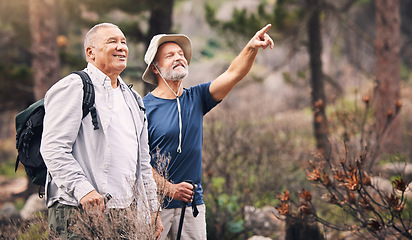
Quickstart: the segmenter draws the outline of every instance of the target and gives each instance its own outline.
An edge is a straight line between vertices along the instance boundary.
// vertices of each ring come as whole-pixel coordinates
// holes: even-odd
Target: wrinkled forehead
[[[157,53],[155,59],[156,59],[160,56],[166,55],[170,53],[183,52],[183,50],[177,43],[173,42],[165,42],[160,45],[159,45]]]
[[[122,41],[126,41],[126,38],[123,33],[119,28],[111,27],[102,27],[96,30],[95,33],[90,35],[90,45],[97,47],[108,42],[112,39],[118,41],[118,40]]]
[[[99,29],[98,33],[99,37],[99,38],[104,39],[116,38],[123,39],[125,40],[126,38],[123,33],[119,28],[109,27],[107,28],[103,28]]]

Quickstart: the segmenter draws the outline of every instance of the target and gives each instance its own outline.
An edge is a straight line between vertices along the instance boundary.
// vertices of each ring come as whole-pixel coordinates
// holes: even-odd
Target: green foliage
[[[78,54],[71,52],[73,51],[61,50],[59,55],[60,57],[61,64],[66,68],[68,68],[72,70],[68,70],[67,74],[72,71],[74,71],[71,69],[78,69],[80,70],[86,67],[87,62],[86,64],[85,60],[82,55],[78,52],[76,53]]]
[[[37,224],[33,225],[31,225],[27,233],[23,234],[22,234],[16,239],[20,240],[24,240],[39,239],[48,239],[48,233],[46,232],[41,232],[38,230],[42,227]]]
[[[243,223],[244,225],[244,220],[233,221],[233,220],[228,222],[228,231],[231,233],[236,234],[240,233],[244,230]]]
[[[0,141],[0,175],[2,175],[8,177],[24,176],[24,169],[21,174],[19,170],[17,174],[15,172],[15,163],[17,155],[17,151],[15,147],[15,140],[13,139],[8,139],[10,140],[6,140]]]
[[[299,71],[295,73],[297,74],[293,74],[290,72],[283,72],[282,75],[284,82],[289,85],[293,86],[299,84],[304,81],[306,81],[306,73],[303,71]]]
[[[26,199],[22,198],[17,198],[14,204],[14,205],[16,208],[16,210],[21,211],[23,209],[26,202]]]
[[[305,145],[307,138],[313,138],[312,134],[296,130],[296,124],[270,116],[265,117],[259,116],[242,116],[229,110],[223,116],[219,114],[219,120],[205,122],[204,133],[204,144],[203,151],[204,171],[205,175],[203,181],[205,202],[208,208],[208,228],[220,226],[209,230],[208,235],[216,239],[244,239],[248,234],[248,229],[241,229],[245,205],[261,207],[277,203],[276,194],[287,184],[295,189],[299,189],[310,184],[304,184],[306,177],[305,173],[300,162],[308,157],[303,151],[311,148]]]
[[[356,3],[358,5],[360,5],[371,4],[372,0],[357,0]]]
[[[202,55],[208,58],[213,58],[215,54],[215,51],[220,48],[220,45],[218,41],[214,39],[208,39],[207,44],[201,52]]]
[[[383,153],[380,159],[379,163],[380,165],[384,165],[390,163],[407,163],[411,161],[405,157],[407,156],[403,155],[405,154],[400,153]]]
[[[0,62],[0,102],[4,104],[5,103],[12,103],[14,104],[20,102],[26,103],[26,102],[30,103],[33,101],[32,88],[32,73],[30,67],[24,64],[12,63],[14,62],[4,63]]]
[[[5,49],[2,41],[2,51],[0,51],[0,55],[5,51],[16,50],[15,48],[25,49],[28,50],[30,41],[29,21],[28,6],[28,0],[15,0],[13,1],[1,1],[0,6],[0,40],[4,37],[10,37],[15,41],[9,41],[14,45],[13,48]],[[4,61],[4,58],[1,59]]]
[[[208,228],[208,236],[215,239],[219,239],[219,235],[225,239],[237,239],[237,235],[241,233],[244,229],[243,225],[244,223],[243,218],[239,214],[241,211],[243,206],[238,195],[233,195],[227,194],[221,191],[215,191],[212,197],[211,195],[206,196],[205,203],[206,201],[208,212],[207,216]],[[221,178],[211,179],[215,186],[215,190],[218,189],[223,190],[222,185],[224,184],[224,180]],[[224,229],[223,236],[218,233],[215,224],[220,224]],[[222,224],[219,219],[224,219],[224,223]],[[214,222],[216,223],[212,225],[210,225]]]
[[[205,16],[206,20],[210,26],[215,27],[217,27],[219,25],[219,21],[216,18],[216,14],[217,8],[213,7],[212,4],[205,3]]]
[[[227,33],[236,34],[242,36],[247,36],[248,38],[254,35],[257,29],[262,28],[268,22],[261,18],[255,13],[250,13],[245,9],[235,9],[232,15],[232,19],[229,21],[223,22],[216,19],[216,14],[217,8],[216,8],[210,4],[206,3],[205,7],[205,11],[206,19],[209,25],[223,32]],[[262,11],[264,11],[262,6],[262,8],[258,8]]]
[[[8,78],[12,78],[18,80],[26,78],[30,75],[30,71],[29,67],[22,65],[24,66],[17,66],[13,64],[0,62],[0,67],[1,77],[5,79]]]
[[[402,178],[402,176],[398,175],[393,175],[395,176],[391,176],[389,180],[391,182],[395,181],[396,180],[401,180]]]
[[[324,219],[326,219],[331,223],[337,225],[342,225],[346,223],[351,223],[352,216],[350,215],[345,211],[341,208],[337,206],[328,204],[326,202],[322,201],[318,201],[318,205],[320,206],[317,210],[317,212],[318,216]]]
[[[230,214],[233,214],[239,211],[240,209],[240,205],[238,201],[239,199],[239,197],[235,195],[231,195],[224,193],[220,193],[217,198],[217,203],[219,208],[222,209]]]
[[[31,79],[30,60],[31,56],[30,51],[30,33],[28,23],[28,0],[17,0],[15,1],[3,1],[0,4],[0,110],[19,107],[15,104],[22,101],[24,106],[28,102],[32,102],[33,97],[31,93]]]
[[[276,6],[273,13],[274,18],[273,23],[278,31],[286,33],[290,31],[299,27],[303,20],[305,13],[305,8],[301,6],[299,2],[295,1],[280,0],[276,2]]]
[[[289,72],[283,72],[282,74],[284,82],[287,84],[291,85],[293,82],[292,78]]]
[[[133,14],[149,9],[149,5],[154,5],[159,4],[160,1],[155,1],[141,0],[138,2],[131,0],[121,0],[113,1],[103,0],[105,1],[99,0],[68,0],[73,2],[73,4],[77,4],[78,5],[83,4],[88,7],[87,8],[97,12],[100,14],[104,14],[111,11],[112,10],[120,10],[127,13],[133,13]]]
[[[15,173],[15,160],[7,160],[0,164],[0,175],[4,176],[8,178],[13,178],[18,176],[22,176],[24,173],[25,172],[18,171],[18,174]]]
[[[330,135],[339,139],[345,139],[347,140],[360,137],[363,133],[362,128],[365,127],[365,124],[370,124],[374,118],[372,109],[370,109],[368,105],[356,99],[355,100],[347,97],[342,97],[336,101],[334,105],[328,105],[326,112],[328,116],[328,121],[332,131],[331,131]]]
[[[226,181],[225,180],[223,177],[214,177],[211,182],[212,182],[211,188],[212,186],[213,191],[219,193],[219,194],[223,192],[223,188]]]
[[[235,9],[230,20],[226,21],[221,21],[216,18],[216,14],[218,7],[208,3],[205,4],[205,14],[206,20],[210,26],[226,34],[229,33],[235,35],[234,39],[228,39],[230,45],[234,44],[230,42],[236,41],[236,37],[245,37],[249,38],[254,35],[257,30],[260,29],[268,23],[272,23],[273,27],[270,31],[272,32],[281,33],[285,35],[295,34],[302,22],[305,14],[305,9],[300,5],[299,1],[292,1],[280,0],[276,1],[274,7],[265,0],[260,2],[260,3],[255,11],[250,11],[246,9]]]
[[[277,3],[276,7],[274,11],[274,23],[276,28],[282,30],[280,29],[285,29],[287,24],[286,23],[287,15],[288,17],[289,13],[286,8],[286,0],[278,0]]]
[[[401,80],[407,82],[411,80],[412,78],[412,73],[408,67],[404,64],[401,64],[400,74]]]
[[[257,208],[262,208],[266,206],[275,206],[279,204],[279,200],[276,198],[276,194],[275,193],[271,191],[267,191],[267,192],[262,193],[257,200],[253,203],[253,206]]]
[[[49,231],[46,224],[46,226],[45,227],[45,223],[40,221],[41,222],[33,223],[35,224],[30,224],[25,232],[20,234],[19,235],[17,238],[19,240],[23,240],[42,239],[49,239]]]
[[[412,202],[412,200],[405,197],[404,195],[404,198],[406,198],[405,203],[405,207],[403,212],[402,210],[401,216],[403,219],[407,219],[411,220],[412,218],[412,207],[408,207],[406,206],[411,206]]]

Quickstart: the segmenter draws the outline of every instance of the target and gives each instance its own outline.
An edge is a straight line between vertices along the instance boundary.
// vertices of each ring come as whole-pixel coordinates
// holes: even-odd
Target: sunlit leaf
[[[311,201],[312,197],[312,195],[310,191],[306,191],[304,188],[301,193],[300,191],[300,194],[301,198],[305,200],[306,201]]]
[[[286,202],[290,200],[290,192],[287,190],[285,190],[283,194],[279,195],[278,198],[281,202]]]
[[[289,204],[285,203],[287,202],[282,202],[280,206],[281,207],[276,207],[276,209],[279,213],[280,214],[285,216],[289,215],[290,212],[290,208]]]

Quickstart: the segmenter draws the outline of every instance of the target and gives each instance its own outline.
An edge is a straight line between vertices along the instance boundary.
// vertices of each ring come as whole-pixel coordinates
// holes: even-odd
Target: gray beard
[[[164,80],[178,81],[182,80],[186,78],[188,74],[188,66],[186,66],[185,69],[186,70],[182,72],[178,72],[173,69],[169,69],[159,68],[159,70],[164,78],[166,79]]]
[[[187,77],[188,73],[187,71],[183,72],[178,72],[170,71],[166,74],[166,78],[172,81],[177,81],[185,79]]]

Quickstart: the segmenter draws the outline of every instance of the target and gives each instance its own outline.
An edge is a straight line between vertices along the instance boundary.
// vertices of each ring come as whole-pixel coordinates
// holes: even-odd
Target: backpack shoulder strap
[[[146,110],[141,99],[140,100],[134,91],[133,89],[133,85],[132,83],[128,85],[127,85],[132,94],[135,98],[141,111],[144,111],[142,112],[146,113]]]
[[[82,108],[83,112],[83,119],[90,111],[92,119],[92,123],[94,127],[94,131],[95,130],[99,129],[98,125],[96,109],[94,105],[95,101],[95,96],[94,87],[92,82],[88,74],[84,71],[74,71],[71,73],[77,74],[81,77],[83,84],[83,104]]]

